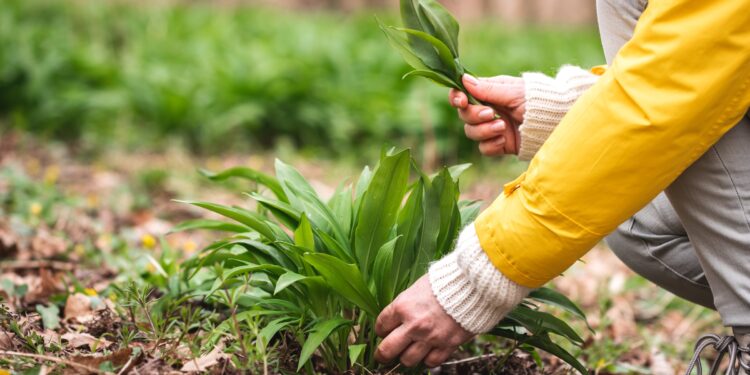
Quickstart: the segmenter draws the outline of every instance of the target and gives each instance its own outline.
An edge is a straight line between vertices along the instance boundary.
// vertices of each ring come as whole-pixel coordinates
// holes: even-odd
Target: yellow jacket
[[[538,287],[560,274],[619,224],[632,215],[662,191],[726,132],[740,120],[750,106],[750,0],[651,0],[637,25],[632,40],[625,45],[600,80],[579,99],[531,162],[526,173],[506,186],[504,192],[474,223],[483,249],[496,267],[511,280],[526,287]]]

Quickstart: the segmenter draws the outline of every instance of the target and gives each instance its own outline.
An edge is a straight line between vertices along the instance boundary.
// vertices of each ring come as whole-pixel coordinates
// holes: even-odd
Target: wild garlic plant
[[[354,367],[375,368],[374,354],[378,341],[373,329],[376,317],[398,294],[425,273],[430,263],[450,251],[461,228],[474,220],[480,210],[479,202],[459,200],[458,178],[468,165],[456,165],[429,176],[417,167],[408,150],[384,153],[375,169],[365,167],[355,184],[342,184],[328,201],[320,197],[305,178],[295,168],[276,160],[275,177],[242,166],[217,173],[203,172],[214,181],[238,178],[250,180],[262,189],[246,194],[254,203],[248,207],[229,206],[206,202],[186,202],[221,215],[228,220],[201,219],[185,222],[174,230],[203,229],[228,232],[228,236],[213,243],[185,264],[186,275],[208,301],[221,301],[225,295],[232,295],[239,311],[217,329],[229,334],[237,322],[262,317],[264,324],[256,340],[258,347],[268,347],[272,341],[291,336],[300,343],[298,370],[313,373],[312,356],[317,355],[329,372],[343,372]],[[537,308],[539,304],[555,305],[583,319],[583,313],[575,304],[553,290],[542,288],[532,293],[526,301],[503,320],[492,333],[515,340],[518,347],[542,349],[561,358],[580,371],[586,370],[573,356],[551,340],[550,333],[579,346],[584,340],[564,321]]]

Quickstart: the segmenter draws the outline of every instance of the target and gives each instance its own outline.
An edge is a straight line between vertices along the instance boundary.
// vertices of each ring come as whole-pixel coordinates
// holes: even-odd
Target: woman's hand
[[[469,93],[480,101],[489,104],[489,106],[469,104],[467,96],[463,93],[454,89],[450,90],[449,98],[451,105],[457,108],[459,116],[465,123],[465,132],[467,137],[479,143],[479,149],[482,154],[488,156],[498,156],[506,154],[518,154],[520,143],[520,135],[517,127],[522,123],[525,110],[525,90],[523,78],[507,76],[500,76],[489,78],[478,78],[468,75],[463,75],[463,81],[464,85]],[[499,119],[494,115],[499,115]]]
[[[399,295],[394,301],[383,310],[377,319],[375,329],[377,335],[384,338],[375,353],[376,359],[382,363],[387,363],[399,358],[401,363],[410,368],[422,362],[429,367],[436,367],[442,363],[462,344],[466,342],[475,335],[461,327],[451,316],[447,314],[434,295],[427,275],[424,275],[411,286]]]

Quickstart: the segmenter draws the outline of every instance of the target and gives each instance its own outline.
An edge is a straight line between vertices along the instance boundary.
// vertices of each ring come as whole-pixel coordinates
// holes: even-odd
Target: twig
[[[71,271],[75,269],[75,265],[71,263],[58,261],[28,260],[30,261],[6,261],[0,262],[0,269],[3,270],[28,269],[48,268],[63,271]]]
[[[131,367],[135,365],[134,361],[140,359],[141,355],[143,355],[142,351],[135,356],[131,356],[124,366],[121,369],[117,374],[118,375],[122,375],[128,372],[131,368]]]
[[[63,359],[44,355],[11,351],[0,351],[0,356],[16,356],[25,357],[50,361],[86,370],[87,371],[99,374],[106,374],[100,370],[84,365]]]
[[[389,375],[393,373],[400,367],[401,367],[401,363],[400,363],[395,366],[395,367],[385,374],[385,375]]]
[[[498,356],[495,354],[485,354],[487,355],[482,355],[453,361],[449,362],[445,362],[442,366],[446,366],[455,365],[471,362],[477,360],[493,358]]]

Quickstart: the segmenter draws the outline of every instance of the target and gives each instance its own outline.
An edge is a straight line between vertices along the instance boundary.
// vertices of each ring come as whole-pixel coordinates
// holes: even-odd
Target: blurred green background
[[[177,143],[199,154],[267,150],[284,147],[324,156],[372,160],[383,146],[411,147],[444,163],[479,158],[474,145],[463,137],[462,125],[446,102],[447,90],[421,79],[400,79],[409,69],[378,29],[375,15],[390,23],[398,23],[397,14],[387,8],[342,12],[333,9],[296,11],[237,5],[229,6],[183,2],[155,5],[144,2],[5,0],[0,8],[0,119],[2,127],[31,132],[40,137],[63,140],[85,151],[100,151],[116,147],[158,150],[166,144]],[[526,70],[554,73],[561,64],[596,65],[603,61],[595,27],[509,26],[492,18],[462,22],[461,48],[465,65],[480,75],[517,74]]]

